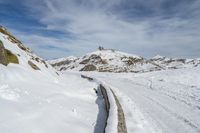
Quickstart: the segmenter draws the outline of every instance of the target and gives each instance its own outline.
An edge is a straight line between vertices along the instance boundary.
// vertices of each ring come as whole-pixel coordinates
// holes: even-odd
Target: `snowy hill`
[[[96,129],[104,130],[104,128],[95,123],[97,118],[99,107],[103,106],[103,99],[98,99],[98,106],[96,103],[97,97],[93,88],[97,88],[96,83],[89,83],[87,80],[83,79],[78,75],[68,73],[64,75],[57,73],[55,69],[41,58],[34,54],[30,49],[26,47],[2,26],[0,28],[0,107],[1,105],[0,114],[0,133],[37,133],[41,132],[46,133],[67,133],[65,132],[74,133],[81,133],[79,132],[92,133]]]
[[[84,56],[80,57],[70,57],[59,59],[49,61],[49,63],[53,66],[58,70],[62,71],[69,70],[86,71],[90,71],[109,72],[144,72],[163,69],[163,68],[152,62],[140,56],[125,53],[113,50],[107,49],[103,49],[95,52],[89,53]]]
[[[89,53],[84,56],[80,57],[76,57],[72,56],[64,58],[49,61],[50,64],[58,70],[61,71],[71,70],[82,71],[88,71],[109,72],[136,72],[134,73],[143,72],[156,71],[160,70],[171,69],[177,69],[182,68],[195,67],[200,66],[200,59],[188,59],[168,58],[159,55],[154,57],[150,59],[146,59],[143,57],[136,55],[129,54],[113,50],[102,49],[95,52]]]
[[[57,74],[53,67],[41,58],[36,55],[28,48],[23,45],[22,42],[15,38],[12,34],[7,31],[7,29],[1,26],[0,27],[0,50],[1,52],[0,63],[4,65],[0,67],[6,68],[17,67],[20,69],[23,69],[27,71],[39,71],[44,74],[44,73],[47,74],[52,75],[52,76]]]
[[[200,60],[199,58],[195,59],[191,59],[175,58],[169,58],[162,56],[156,55],[158,56],[156,56],[151,59],[150,60],[150,61],[155,63],[162,67],[166,68],[167,69],[175,69],[184,68],[188,68],[200,66]]]

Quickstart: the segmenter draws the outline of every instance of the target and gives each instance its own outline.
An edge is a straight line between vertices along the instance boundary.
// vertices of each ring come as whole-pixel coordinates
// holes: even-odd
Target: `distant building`
[[[104,48],[103,46],[99,46],[99,48],[98,48],[100,51],[105,49]]]

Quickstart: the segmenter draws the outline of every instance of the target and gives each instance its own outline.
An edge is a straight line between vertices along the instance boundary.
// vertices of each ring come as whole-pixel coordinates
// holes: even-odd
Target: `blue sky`
[[[16,36],[36,53],[46,59],[50,59],[72,55],[81,55],[96,50],[100,44],[106,48],[113,48],[122,51],[147,57],[151,57],[157,54],[172,57],[182,57],[193,58],[200,57],[200,0],[134,0],[41,0],[0,0],[0,24],[8,28]]]

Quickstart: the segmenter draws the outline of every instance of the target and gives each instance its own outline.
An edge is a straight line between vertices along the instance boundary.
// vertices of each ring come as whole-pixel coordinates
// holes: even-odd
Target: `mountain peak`
[[[111,49],[109,49],[99,48],[99,50],[89,53],[83,56],[74,58],[74,60],[69,58],[61,59],[62,61],[56,60],[59,62],[53,61],[49,61],[55,68],[61,71],[69,70],[88,71],[108,72],[133,72],[146,71],[148,67],[149,70],[154,69],[155,69],[156,65],[152,64],[151,62],[147,62],[147,60],[140,56],[126,53]]]
[[[166,57],[159,55],[157,55],[152,58],[153,59],[164,59]]]

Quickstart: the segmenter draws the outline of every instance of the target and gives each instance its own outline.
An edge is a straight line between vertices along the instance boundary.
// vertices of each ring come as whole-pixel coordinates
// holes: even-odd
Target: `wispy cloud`
[[[93,51],[99,45],[103,45],[104,47],[117,49],[131,53],[139,54],[145,56],[152,56],[156,54],[160,54],[169,56],[173,56],[196,57],[200,56],[198,49],[200,49],[200,38],[199,40],[200,32],[200,2],[196,0],[187,1],[183,0],[154,0],[150,1],[142,0],[69,0],[45,0],[41,2],[40,0],[33,0],[29,1],[24,1],[24,5],[29,10],[30,15],[42,25],[39,27],[52,34],[47,35],[47,34],[39,32],[26,36],[26,31],[20,32],[19,31],[15,32],[24,42],[29,43],[32,48],[41,55],[46,58],[51,58],[65,56],[73,54],[78,55],[83,54],[86,52]],[[55,56],[50,53],[54,51],[56,51]],[[61,50],[66,48],[66,52]]]

